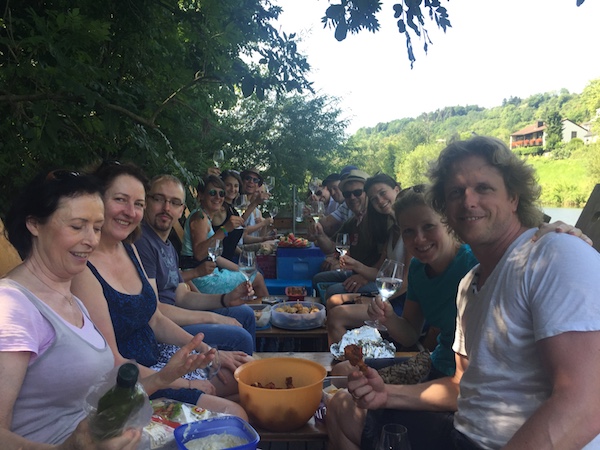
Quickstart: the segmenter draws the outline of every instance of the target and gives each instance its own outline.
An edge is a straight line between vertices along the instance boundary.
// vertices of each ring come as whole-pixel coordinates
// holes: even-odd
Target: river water
[[[551,217],[551,222],[559,220],[571,225],[575,225],[580,216],[583,209],[581,208],[561,208],[547,207],[543,207],[543,212]]]

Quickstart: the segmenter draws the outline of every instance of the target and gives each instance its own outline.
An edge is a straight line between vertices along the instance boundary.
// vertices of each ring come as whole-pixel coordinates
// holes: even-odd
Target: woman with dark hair
[[[107,341],[95,326],[82,302],[71,293],[71,279],[85,269],[88,258],[98,245],[104,218],[104,208],[99,184],[92,178],[72,171],[56,170],[38,176],[22,190],[6,217],[6,235],[24,259],[23,263],[12,270],[0,282],[0,406],[0,443],[11,448],[45,449],[50,444],[69,449],[135,449],[141,435],[140,430],[127,430],[120,436],[100,444],[92,441],[82,405],[89,388],[114,367],[115,360]],[[188,356],[191,349],[201,342],[197,337],[192,343],[184,348],[163,371],[141,380],[149,394],[204,362],[204,356]]]
[[[365,280],[375,281],[379,268],[385,259],[391,259],[404,263],[407,270],[409,261],[408,255],[405,251],[394,215],[393,205],[400,190],[400,185],[391,177],[382,173],[368,178],[365,183],[364,188],[368,198],[367,214],[368,222],[372,234],[379,237],[385,248],[375,266],[368,266],[347,255],[340,258],[340,267],[344,270],[350,270],[363,276]],[[330,344],[338,342],[347,330],[361,326],[368,318],[367,309],[371,299],[354,294],[337,294],[330,297],[327,302],[328,312],[328,336]],[[400,290],[390,299],[390,303],[398,314],[402,313],[406,288],[405,282]]]
[[[185,223],[184,230],[184,237],[182,247],[182,262],[192,260],[201,261],[207,257],[209,247],[215,244],[215,240],[224,240],[234,228],[243,225],[242,217],[232,215],[227,223],[215,232],[212,227],[212,217],[221,210],[225,196],[225,183],[218,177],[210,174],[197,186],[199,207],[190,213]],[[207,276],[194,278],[192,281],[201,293],[227,293],[245,279],[236,264],[222,257],[217,257],[217,267],[213,273]],[[252,281],[252,285],[257,297],[269,296],[262,274],[257,273]]]
[[[159,368],[160,349],[158,342],[182,347],[193,337],[161,313],[157,306],[157,296],[144,271],[136,249],[132,244],[127,243],[140,224],[144,213],[147,179],[140,169],[130,164],[102,165],[95,173],[104,184],[104,213],[105,219],[98,249],[90,256],[86,269],[74,279],[73,289],[87,306],[96,324],[107,338],[116,360],[122,357],[135,359],[141,366],[142,373],[150,372],[149,366]],[[228,412],[246,419],[246,415],[241,407],[229,400],[212,395],[203,395],[205,391],[224,397],[237,394],[237,384],[233,377],[233,372],[238,366],[251,359],[243,352],[220,351],[222,367],[217,377],[209,381],[204,379],[186,380],[182,378],[172,383],[171,389],[163,389],[154,393],[151,398],[162,396],[198,405],[214,411]],[[214,356],[215,350],[201,341],[194,349],[200,353]]]
[[[232,170],[225,170],[219,175],[225,186],[225,195],[222,208],[212,216],[212,228],[215,233],[222,227],[226,227],[232,216],[240,216],[238,212],[233,206],[234,202],[238,198],[242,181],[240,175],[236,172]],[[221,256],[233,262],[237,260],[238,244],[242,237],[244,230],[243,226],[238,226],[227,233],[229,234],[222,239],[223,249]]]

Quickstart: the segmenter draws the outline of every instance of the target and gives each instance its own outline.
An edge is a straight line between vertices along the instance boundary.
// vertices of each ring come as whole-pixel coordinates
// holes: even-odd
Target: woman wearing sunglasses
[[[182,260],[194,259],[198,264],[207,258],[209,248],[215,245],[216,240],[222,241],[236,228],[243,225],[243,220],[240,216],[231,215],[227,221],[215,232],[212,227],[212,218],[221,211],[225,198],[225,183],[218,176],[209,175],[197,186],[199,207],[190,214],[186,221],[184,229],[184,238],[182,246]],[[194,278],[192,282],[201,292],[215,294],[229,292],[245,280],[243,274],[239,272],[236,264],[220,256],[216,260],[217,267],[213,273],[206,276]],[[257,296],[261,297],[269,295],[262,275],[258,273],[253,280],[252,285]]]

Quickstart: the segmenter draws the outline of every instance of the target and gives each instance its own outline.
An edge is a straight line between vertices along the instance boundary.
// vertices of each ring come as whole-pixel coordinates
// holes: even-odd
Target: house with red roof
[[[547,128],[543,121],[537,121],[536,123],[527,126],[515,132],[510,135],[510,148],[530,147],[537,146],[545,147],[546,143],[547,134],[546,130]],[[561,120],[562,126],[562,142],[567,143],[576,138],[586,141],[586,137],[591,132],[583,126],[577,124],[566,118]]]

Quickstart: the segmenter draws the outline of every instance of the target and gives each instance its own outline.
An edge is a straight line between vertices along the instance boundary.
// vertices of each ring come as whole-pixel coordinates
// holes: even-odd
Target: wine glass
[[[320,218],[325,215],[325,210],[324,203],[320,201],[316,201],[311,203],[311,216],[315,222],[316,223],[318,223]]]
[[[378,449],[383,450],[411,450],[410,442],[409,442],[407,434],[407,429],[404,425],[390,423],[383,426]]]
[[[223,150],[216,150],[213,155],[213,161],[216,167],[219,168],[221,163],[224,161],[224,154]]]
[[[269,211],[270,216],[273,220],[275,218],[278,213],[278,207],[276,206],[272,206]]]
[[[234,205],[237,211],[241,218],[250,204],[250,202],[249,197],[245,194],[240,194],[236,199],[234,203]],[[245,227],[241,226],[240,226],[235,229],[242,229]]]
[[[315,195],[319,188],[319,180],[315,177],[313,177],[309,183],[308,187],[311,192],[312,195]]]
[[[265,178],[265,182],[264,183],[267,194],[268,192],[269,194],[274,187],[275,185],[275,177],[271,176],[269,176]]]
[[[222,241],[218,239],[215,239],[214,243],[208,247],[208,255],[211,261],[216,262],[218,255],[219,257],[222,253]],[[213,271],[209,276],[216,276],[216,273]]]
[[[340,267],[341,265],[341,258],[346,255],[349,250],[350,246],[350,238],[348,233],[338,233],[336,240],[335,246],[340,255]],[[336,270],[342,272],[341,267]]]
[[[202,374],[206,380],[210,380],[218,373],[221,367],[220,354],[217,346],[212,346],[216,351],[214,358],[206,367],[199,369]]]
[[[387,302],[392,295],[401,288],[403,280],[404,264],[394,260],[386,259],[383,263],[377,275],[376,282],[379,293],[383,301]],[[365,321],[366,325],[376,328],[381,331],[385,331],[388,329],[377,320],[369,320]]]
[[[250,280],[257,271],[257,265],[255,252],[247,250],[243,250],[240,255],[238,263],[239,270],[242,274],[248,283],[250,283]],[[241,300],[248,301],[254,300],[256,296],[244,296]]]

